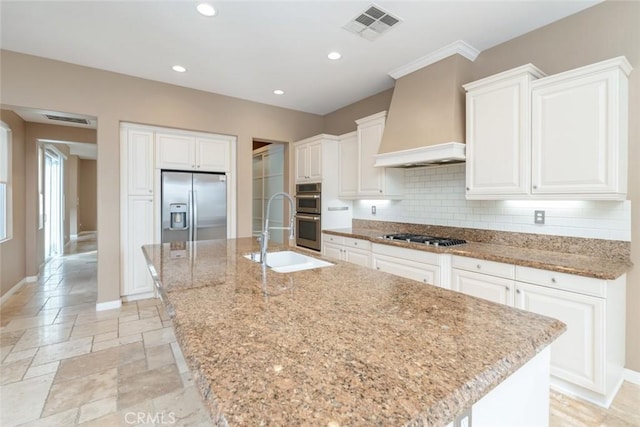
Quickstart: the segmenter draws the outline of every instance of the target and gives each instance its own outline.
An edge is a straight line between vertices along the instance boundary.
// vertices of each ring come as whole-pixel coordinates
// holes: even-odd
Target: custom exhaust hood
[[[440,54],[438,62],[431,61],[430,65],[418,68],[414,63],[413,67],[390,73],[392,77],[397,78],[379,151],[375,158],[375,167],[415,167],[428,165],[465,162],[465,93],[462,85],[471,81],[471,62],[479,53],[466,43],[459,41],[445,48],[448,56]],[[459,51],[460,43],[465,47],[464,51]]]

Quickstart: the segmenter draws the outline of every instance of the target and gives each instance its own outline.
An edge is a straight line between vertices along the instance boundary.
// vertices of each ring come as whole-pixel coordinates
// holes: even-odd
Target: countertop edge
[[[324,229],[322,233],[351,238],[366,240],[372,243],[381,244],[428,252],[454,255],[505,263],[520,266],[547,270],[605,280],[615,280],[627,273],[633,265],[631,261],[627,263],[612,261],[611,265],[616,267],[613,271],[587,270],[560,264],[528,260],[524,257],[508,256],[491,252],[491,247],[500,248],[508,248],[514,251],[525,249],[510,246],[484,243],[475,243],[484,246],[484,251],[469,249],[464,246],[436,247],[400,242],[389,241],[353,230],[349,231],[338,229]],[[382,231],[378,232],[367,229],[368,233],[375,233],[380,236],[387,234]],[[560,256],[565,253],[560,252],[544,251],[552,255]]]

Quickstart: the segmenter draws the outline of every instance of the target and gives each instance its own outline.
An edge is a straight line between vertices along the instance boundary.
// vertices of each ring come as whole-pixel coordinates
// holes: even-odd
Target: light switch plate
[[[534,213],[534,223],[537,224],[545,224],[545,211],[543,210],[535,210]]]

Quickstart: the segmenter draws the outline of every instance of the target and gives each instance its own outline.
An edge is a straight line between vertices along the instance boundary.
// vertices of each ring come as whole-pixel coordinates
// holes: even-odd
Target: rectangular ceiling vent
[[[79,124],[90,125],[89,121],[83,118],[71,117],[53,115],[45,114],[46,117],[50,120],[51,120],[74,123]]]
[[[372,41],[393,27],[401,22],[399,18],[382,9],[378,6],[372,4],[364,11],[347,23],[343,28],[368,40]]]

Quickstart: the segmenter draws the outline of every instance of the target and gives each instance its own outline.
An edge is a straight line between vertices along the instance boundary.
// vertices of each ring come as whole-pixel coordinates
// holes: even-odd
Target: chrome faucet
[[[285,192],[278,192],[271,196],[267,204],[265,221],[263,230],[261,234],[261,239],[259,239],[260,247],[260,262],[264,267],[266,264],[266,258],[269,236],[269,230],[271,229],[290,230],[289,239],[293,239],[295,234],[295,204],[293,198]],[[269,223],[270,207],[273,200],[278,196],[282,196],[288,198],[290,205],[290,222],[289,227],[269,227]]]

